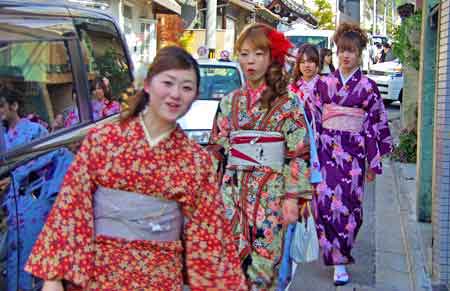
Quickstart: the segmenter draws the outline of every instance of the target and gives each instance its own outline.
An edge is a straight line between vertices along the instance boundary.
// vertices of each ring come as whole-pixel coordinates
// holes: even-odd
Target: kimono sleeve
[[[85,139],[66,175],[62,186],[53,207],[28,259],[25,270],[45,280],[65,280],[84,287],[92,274],[94,251],[93,232],[93,212],[92,195],[96,187],[92,178],[93,167],[96,163],[93,153],[93,149],[96,145],[92,130]]]
[[[382,165],[381,160],[383,155],[390,153],[393,149],[393,141],[388,124],[387,114],[380,94],[376,85],[377,84],[372,84],[372,91],[368,99],[369,100],[368,107],[368,115],[364,123],[365,135],[365,143],[368,166],[374,173],[381,174],[382,172]]]
[[[200,184],[197,188],[197,192],[192,194],[186,202],[183,208],[184,213],[188,221],[185,225],[184,233],[185,247],[185,264],[187,272],[188,283],[192,291],[212,291],[247,290],[244,277],[237,252],[232,233],[231,226],[225,216],[225,210],[214,173],[211,160],[205,156],[205,163],[202,168],[206,169],[201,171],[196,178]]]
[[[231,125],[231,113],[233,93],[222,98],[219,104],[211,132],[209,143],[207,147],[208,152],[210,152],[213,157],[213,161],[215,169],[218,174],[219,178],[221,177],[226,163],[226,158],[228,153],[229,147],[229,138],[232,126]]]
[[[283,172],[285,180],[285,198],[298,198],[311,199],[312,190],[309,178],[310,178],[309,160],[310,154],[309,140],[307,128],[303,113],[296,109],[291,112],[290,117],[286,119],[282,128],[286,141],[286,157]]]

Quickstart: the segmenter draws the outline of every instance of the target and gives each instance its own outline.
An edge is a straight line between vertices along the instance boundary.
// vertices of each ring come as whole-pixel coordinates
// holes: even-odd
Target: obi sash
[[[130,240],[175,241],[180,240],[183,222],[183,217],[181,211],[177,202],[162,199],[142,194],[113,189],[109,188],[99,187],[94,195],[94,212],[95,234]]]
[[[359,108],[348,107],[334,104],[325,104],[323,109],[322,126],[327,129],[352,132],[357,133],[362,131],[364,119],[365,119],[365,112],[363,109]]]
[[[284,136],[279,132],[248,130],[239,130],[231,132],[230,137],[231,144],[229,154],[228,166],[240,169],[245,169],[254,166],[267,166],[276,169],[282,169],[285,157],[284,156],[285,151]]]

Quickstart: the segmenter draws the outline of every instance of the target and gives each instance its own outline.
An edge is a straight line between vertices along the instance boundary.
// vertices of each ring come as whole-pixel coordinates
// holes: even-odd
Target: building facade
[[[125,35],[134,66],[136,72],[141,70],[146,71],[146,69],[156,55],[157,49],[169,44],[176,43],[184,30],[183,21],[181,17],[182,9],[182,2],[189,6],[189,1],[186,0],[178,2],[174,0],[154,0],[150,1],[146,0],[67,0],[68,2],[77,3],[89,7],[101,9],[110,13],[116,19]]]
[[[432,214],[433,228],[433,278],[443,286],[450,287],[450,89],[450,46],[449,42],[450,20],[450,0],[444,0],[440,2],[438,22],[439,26],[438,31],[436,81],[434,120],[434,133],[433,186],[433,210]]]

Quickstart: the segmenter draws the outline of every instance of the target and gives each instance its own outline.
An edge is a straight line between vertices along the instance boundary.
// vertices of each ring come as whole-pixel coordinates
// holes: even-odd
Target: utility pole
[[[387,35],[387,1],[385,1],[384,4],[384,12],[383,21],[384,19],[383,24],[383,35]]]
[[[216,40],[217,15],[217,0],[208,0],[207,2],[206,0],[207,6],[207,10],[206,37],[206,46],[208,49],[208,57],[211,58],[215,58]]]
[[[374,1],[373,6],[373,21],[372,34],[376,34],[377,32],[377,0],[372,0]]]

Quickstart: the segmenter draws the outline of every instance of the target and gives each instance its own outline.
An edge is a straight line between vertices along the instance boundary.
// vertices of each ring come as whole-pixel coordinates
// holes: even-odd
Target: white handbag
[[[306,220],[304,219],[300,222],[296,222],[296,227],[294,232],[294,236],[291,245],[291,256],[292,260],[296,263],[305,263],[314,261],[319,258],[319,243],[317,235],[316,228],[314,220],[312,213],[309,208],[310,214]],[[307,207],[311,208],[308,203]]]

